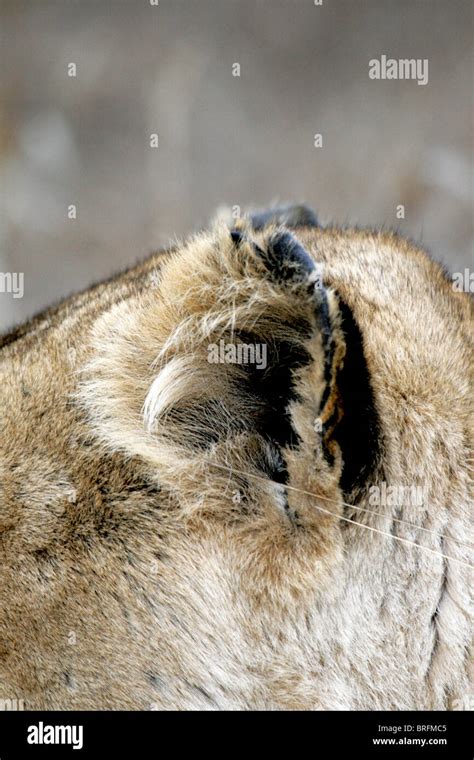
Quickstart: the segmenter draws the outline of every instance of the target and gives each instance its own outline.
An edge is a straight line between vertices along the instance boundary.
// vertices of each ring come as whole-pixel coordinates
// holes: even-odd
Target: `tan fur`
[[[353,230],[301,228],[294,233],[316,261],[323,263],[336,349],[324,419],[344,414],[335,378],[347,352],[339,311],[339,297],[350,306],[361,331],[383,439],[381,457],[370,483],[421,484],[428,490],[424,507],[380,508],[377,513],[344,508],[341,486],[342,455],[331,431],[325,443],[333,456],[329,464],[314,426],[324,389],[321,336],[314,324],[311,337],[301,339],[291,322],[314,319],[311,302],[297,285],[284,289],[266,277],[249,244],[236,255],[227,226],[221,224],[111,280],[74,297],[22,327],[0,350],[2,429],[0,444],[0,699],[23,699],[28,709],[445,709],[467,694],[467,650],[470,639],[468,576],[466,543],[470,505],[468,459],[471,447],[472,311],[468,296],[454,291],[438,266],[418,249],[394,235]],[[289,476],[288,511],[282,505],[282,487],[263,476],[257,464],[269,454],[258,431],[259,406],[245,392],[241,366],[208,364],[207,345],[237,330],[253,331],[262,341],[301,340],[313,361],[295,371],[299,398],[289,409],[302,444],[285,452]],[[453,557],[453,561],[341,520],[341,515]],[[217,443],[205,450],[198,445],[203,429],[217,433]],[[370,509],[366,487],[353,495],[353,506]],[[264,249],[273,226],[251,236]]]

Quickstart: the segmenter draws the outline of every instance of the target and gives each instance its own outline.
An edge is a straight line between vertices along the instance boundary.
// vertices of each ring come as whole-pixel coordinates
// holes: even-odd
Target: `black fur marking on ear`
[[[381,431],[368,369],[364,354],[362,334],[349,307],[341,299],[340,304],[342,319],[342,328],[346,338],[347,351],[343,366],[338,373],[338,388],[341,395],[344,413],[334,435],[341,448],[344,465],[341,480],[341,488],[345,494],[350,494],[354,488],[362,487],[376,466],[379,456],[381,441]]]
[[[244,231],[234,228],[230,231],[230,235],[233,242],[237,247],[241,245],[245,242],[251,245],[256,253],[263,259],[265,255],[264,251],[253,241],[248,238]]]
[[[267,225],[272,224],[284,225],[290,228],[295,228],[307,226],[314,227],[318,227],[318,220],[316,214],[307,206],[303,204],[295,205],[287,204],[289,205],[278,206],[262,211],[253,212],[248,215],[253,229],[256,231],[262,231]]]
[[[245,237],[244,233],[240,230],[235,228],[230,231],[230,234],[231,238],[235,245],[239,245],[244,241]]]
[[[315,269],[315,265],[309,254],[294,236],[289,231],[278,231],[270,237],[267,246],[267,250],[263,253],[258,251],[262,257],[266,267],[270,273],[273,279],[279,282],[291,281],[302,282],[312,274]]]
[[[332,327],[326,290],[323,288],[315,288],[316,316],[318,326],[322,336],[322,344],[324,355],[324,379],[325,385],[320,405],[320,412],[323,409],[329,397],[331,389],[331,374],[333,365],[335,348],[332,333]]]
[[[289,476],[287,469],[286,464],[281,454],[281,450],[272,442],[268,442],[268,449],[265,456],[262,457],[259,463],[259,469],[272,480],[282,485],[288,484]]]

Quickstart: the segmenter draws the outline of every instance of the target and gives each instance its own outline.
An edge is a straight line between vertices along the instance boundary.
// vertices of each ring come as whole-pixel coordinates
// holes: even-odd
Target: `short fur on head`
[[[287,206],[216,222],[211,229],[48,311],[0,340],[3,424],[0,457],[0,699],[22,698],[30,709],[443,709],[461,703],[466,693],[470,636],[468,578],[469,453],[471,449],[472,305],[467,295],[455,292],[439,267],[418,249],[393,234],[319,227],[315,215],[304,206]],[[371,493],[422,486],[423,503],[383,500],[374,508]]]

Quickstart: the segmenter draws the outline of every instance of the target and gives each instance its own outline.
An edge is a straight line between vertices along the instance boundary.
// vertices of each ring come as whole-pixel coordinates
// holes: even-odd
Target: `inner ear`
[[[343,366],[339,370],[337,383],[344,411],[343,416],[335,432],[335,437],[341,449],[344,464],[341,480],[341,488],[346,495],[359,488],[363,487],[375,469],[379,459],[381,431],[369,371],[364,353],[362,335],[350,308],[340,299],[340,307],[342,319],[342,329],[346,343],[346,354]]]

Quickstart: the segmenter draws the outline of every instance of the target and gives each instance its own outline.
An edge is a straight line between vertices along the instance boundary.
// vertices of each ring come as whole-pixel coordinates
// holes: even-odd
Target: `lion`
[[[133,268],[52,307],[0,338],[2,433],[0,443],[0,699],[33,710],[447,710],[462,704],[469,690],[470,601],[469,474],[472,443],[472,301],[424,251],[391,232],[323,227],[307,206],[289,205],[231,218],[222,213],[208,229],[153,255]]]

